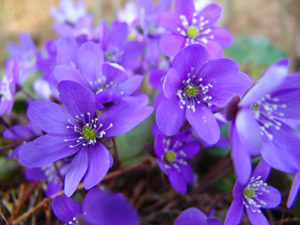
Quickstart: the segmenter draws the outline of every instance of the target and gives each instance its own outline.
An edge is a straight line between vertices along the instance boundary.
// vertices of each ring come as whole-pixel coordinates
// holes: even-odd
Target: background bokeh
[[[252,55],[263,58],[258,64],[267,64],[274,62],[278,53],[273,51],[272,46],[276,46],[283,50],[291,60],[291,69],[294,71],[300,69],[299,63],[300,55],[300,0],[253,0],[249,1],[241,0],[215,0],[223,6],[223,15],[220,24],[224,25],[231,30],[236,38],[236,44],[242,45],[236,47],[245,50],[236,55],[230,51],[229,56],[240,60],[239,63],[251,62],[256,60],[246,55]],[[51,6],[58,6],[59,0],[0,0],[0,44],[1,48],[0,55],[0,62],[2,66],[7,55],[6,47],[9,42],[17,41],[20,33],[25,32],[29,32],[37,45],[41,46],[44,41],[56,35],[51,29],[53,22],[48,12]],[[100,23],[101,18],[111,21],[115,17],[117,10],[125,4],[127,0],[86,0],[88,11],[94,15],[96,25]],[[269,48],[271,54],[262,56],[261,48]],[[253,74],[254,78],[261,74]],[[250,54],[247,50],[251,50]],[[268,59],[267,63],[263,63]]]
[[[284,57],[291,58],[291,71],[300,71],[300,0],[215,0],[223,6],[223,14],[219,24],[225,26],[233,32],[235,38],[234,45],[225,50],[226,56],[232,58],[238,62],[242,69],[255,79],[259,78],[266,68],[271,64]],[[194,163],[194,167],[202,181],[191,195],[183,196],[173,191],[167,192],[160,196],[150,188],[162,186],[159,171],[149,173],[148,180],[133,180],[137,177],[144,175],[143,171],[136,171],[134,176],[126,177],[122,182],[120,190],[135,200],[135,206],[142,208],[141,216],[146,221],[167,221],[171,218],[173,219],[181,212],[177,206],[184,208],[194,205],[208,211],[211,206],[211,202],[218,201],[219,197],[228,194],[226,199],[218,202],[217,215],[224,219],[231,201],[231,191],[235,181],[229,156],[219,161],[230,149],[211,149],[209,153],[203,152]],[[4,63],[8,56],[7,45],[12,42],[18,42],[19,36],[22,32],[28,32],[38,47],[42,47],[45,41],[57,36],[51,28],[55,24],[49,14],[50,7],[59,5],[59,0],[0,0],[0,78]],[[141,133],[149,130],[154,120],[153,116],[132,131],[117,138],[117,144],[120,151],[120,157],[124,166],[132,165],[142,160],[148,154],[140,147],[151,140],[151,132]],[[10,199],[15,193],[25,191],[23,186],[7,191],[11,185],[16,184],[11,179],[23,179],[18,164],[12,160],[8,160],[5,155],[0,155],[0,186],[4,191],[0,190],[1,202],[9,209],[14,209]],[[104,17],[108,22],[115,18],[117,10],[124,6],[127,0],[85,0],[89,12],[95,16],[95,25],[99,24]],[[270,184],[279,188],[282,192],[284,201],[286,200],[291,182],[291,177],[275,171],[271,175]],[[226,176],[218,178],[222,172],[222,166],[217,171],[214,188],[205,191],[205,174],[219,162],[227,169]],[[284,207],[279,207],[274,220],[281,221],[283,217],[300,216],[300,198],[293,210],[289,210]],[[21,99],[17,102],[11,117],[13,122],[15,115],[26,124],[25,110],[27,105],[26,101]],[[223,127],[222,134],[227,135],[228,127]],[[5,139],[0,138],[0,144],[7,144]],[[111,181],[107,186],[116,186]],[[51,212],[50,208],[45,207],[45,211]],[[272,219],[272,215],[267,211],[268,217]],[[32,85],[32,79],[27,83]],[[33,216],[30,221],[35,221]],[[22,111],[16,111],[20,107]],[[149,203],[145,207],[144,202]],[[133,144],[132,140],[137,140]]]

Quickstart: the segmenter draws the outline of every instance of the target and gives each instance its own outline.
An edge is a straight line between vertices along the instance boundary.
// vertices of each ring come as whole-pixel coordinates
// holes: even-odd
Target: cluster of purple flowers
[[[223,48],[230,46],[234,40],[230,30],[215,25],[221,15],[222,8],[214,3],[199,8],[195,7],[199,1],[187,0],[174,0],[174,12],[170,11],[172,0],[160,0],[155,7],[151,0],[138,0],[136,4],[130,1],[118,14],[118,18],[109,25],[103,20],[99,26],[93,27],[93,15],[87,14],[84,2],[74,3],[70,0],[60,0],[60,8],[51,8],[50,12],[56,23],[53,29],[60,35],[46,42],[43,50],[38,49],[27,34],[21,34],[20,45],[13,44],[9,46],[10,57],[5,66],[5,75],[0,84],[0,115],[10,115],[16,94],[25,90],[21,85],[31,73],[41,72],[41,77],[33,83],[34,94],[39,100],[30,99],[27,111],[28,125],[17,125],[9,128],[2,134],[5,138],[18,140],[20,144],[9,157],[17,157],[20,163],[28,168],[25,174],[27,179],[37,181],[46,180],[45,192],[48,197],[64,189],[65,196],[56,197],[52,203],[53,212],[61,222],[69,224],[79,223],[109,225],[120,224],[133,225],[138,223],[138,213],[121,194],[108,193],[95,188],[113,165],[114,159],[107,146],[108,140],[128,132],[147,118],[155,109],[156,123],[152,128],[155,155],[160,169],[168,178],[173,188],[180,193],[187,193],[187,184],[194,185],[193,169],[187,161],[200,151],[200,146],[217,145],[220,140],[220,121],[230,122],[230,148],[237,181],[233,191],[233,201],[225,220],[225,225],[240,224],[244,207],[252,224],[269,224],[260,208],[275,208],[281,203],[281,193],[265,183],[271,168],[287,173],[297,174],[288,201],[288,207],[292,206],[300,186],[300,135],[295,129],[300,123],[300,74],[288,74],[288,60],[284,59],[272,65],[254,85],[249,75],[241,71],[237,63],[231,59],[223,58]],[[175,221],[175,225],[188,224],[222,224],[219,220],[206,217],[199,209],[191,208],[183,212]],[[149,97],[139,91],[142,84],[148,74],[150,83],[158,93],[154,102],[154,107],[148,106]],[[71,198],[81,181],[88,192],[81,206]],[[252,160],[255,156],[263,159],[252,173]]]

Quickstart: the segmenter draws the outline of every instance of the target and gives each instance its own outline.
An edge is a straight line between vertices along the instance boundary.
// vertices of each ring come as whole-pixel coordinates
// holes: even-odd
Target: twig
[[[285,220],[276,221],[275,223],[276,225],[279,224],[277,225],[281,224],[279,225],[284,224],[291,224],[296,222],[300,222],[300,219],[287,219]]]
[[[143,161],[136,165],[118,170],[107,174],[103,179],[101,182],[109,180],[113,178],[115,178],[128,172],[132,171],[141,167],[145,165],[151,165],[151,163],[156,159],[152,158],[147,158],[143,160]],[[49,203],[52,200],[56,197],[64,194],[64,192],[62,189],[61,191],[47,198],[45,198],[35,206],[27,211],[27,212],[23,214],[15,220],[14,219],[13,223],[15,225],[19,223],[28,217],[37,210]],[[84,188],[83,182],[82,184],[81,182],[77,188],[77,190],[80,190]]]
[[[270,225],[274,225],[275,223],[274,222],[274,218],[271,211],[269,210],[271,209],[266,209],[266,212],[269,220],[268,220]]]
[[[232,191],[228,192],[227,192],[219,196],[217,200],[210,206],[206,213],[206,215],[209,215],[212,210],[215,209],[215,208],[220,201],[222,200],[230,194],[231,196],[232,192]]]
[[[113,144],[113,148],[115,159],[115,163],[114,161],[115,167],[115,169],[118,169],[120,165],[119,155],[118,152],[116,142],[114,136],[112,139]]]
[[[33,183],[32,183],[29,189],[25,194],[20,200],[18,203],[17,207],[15,209],[9,219],[7,225],[9,225],[13,223],[11,222],[15,219],[14,218],[20,210],[24,204],[30,196],[32,192],[36,189],[39,184],[40,183],[35,182]]]
[[[56,171],[57,175],[62,183],[63,185],[64,181],[64,180],[60,173],[59,169],[56,162],[53,163],[53,164]]]
[[[12,148],[17,148],[15,147],[19,146],[19,144],[10,144],[12,145],[8,145],[0,147],[0,151],[4,151]]]
[[[17,85],[16,90],[16,92],[22,91],[29,99],[34,100],[35,100],[35,97],[33,95],[23,88],[23,86],[19,85]]]
[[[34,100],[36,99],[32,94],[23,88],[22,91],[29,99]]]
[[[215,114],[221,112],[225,110],[225,107],[220,107],[222,108],[218,108],[214,110],[212,110],[213,114]]]
[[[203,190],[205,187],[211,180],[216,178],[216,175],[219,175],[221,169],[222,173],[224,170],[225,172],[224,165],[226,165],[230,159],[230,154],[225,155],[223,158],[218,161],[217,165],[212,168],[209,172],[203,179],[200,183],[199,188],[199,190]]]

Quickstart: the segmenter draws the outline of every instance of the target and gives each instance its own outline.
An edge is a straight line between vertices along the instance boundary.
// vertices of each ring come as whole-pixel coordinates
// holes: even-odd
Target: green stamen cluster
[[[132,33],[130,35],[129,33],[128,39],[131,41],[133,41],[137,39],[136,35]]]
[[[172,151],[167,151],[169,152],[166,152],[164,158],[166,159],[164,160],[170,163],[174,162],[176,158],[176,154]]]
[[[199,33],[199,32],[198,28],[194,26],[190,26],[187,30],[187,35],[190,39],[194,39],[194,38],[198,37]]]
[[[244,195],[249,198],[253,198],[255,195],[255,190],[251,188],[249,189],[245,189],[244,191]]]
[[[259,111],[259,106],[255,104],[254,104],[250,107],[255,111]]]
[[[83,129],[82,133],[81,133],[84,137],[86,140],[94,140],[95,138],[95,134],[96,132],[89,127],[88,126],[84,126]]]
[[[188,96],[189,97],[196,97],[198,93],[198,89],[195,85],[191,84],[189,85],[185,88],[185,92]]]

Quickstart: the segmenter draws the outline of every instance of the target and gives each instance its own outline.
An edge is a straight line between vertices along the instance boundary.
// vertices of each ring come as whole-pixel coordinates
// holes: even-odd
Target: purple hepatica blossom
[[[52,164],[41,168],[31,168],[25,171],[25,176],[27,180],[40,181],[45,179],[47,180],[47,184],[45,188],[44,187],[46,196],[50,196],[56,193],[62,189],[62,183],[59,178],[53,165]],[[8,158],[17,157],[20,149],[25,145],[25,141],[29,141],[42,135],[42,131],[33,124],[34,123],[29,122],[27,126],[23,125],[17,125],[9,128],[3,133],[3,137],[10,139],[19,140],[24,142],[14,149],[12,153],[11,153]],[[65,174],[66,168],[67,166],[63,165],[60,170],[62,175]],[[61,164],[61,162],[58,163]]]
[[[197,142],[193,141],[190,131],[185,131],[178,134],[171,139],[160,132],[156,125],[153,125],[152,129],[153,135],[155,139],[155,152],[157,156],[158,162],[160,168],[169,178],[170,182],[175,190],[181,193],[185,193],[187,190],[187,184],[192,185],[194,180],[193,175],[193,171],[187,162],[187,159],[192,157],[197,154],[200,150],[200,146]]]
[[[76,61],[77,63],[76,55],[78,51],[80,45],[78,43],[75,38],[69,37],[64,37],[60,38],[56,38],[51,40],[46,43],[45,48],[46,52],[39,55],[38,62],[39,69],[43,71],[42,78],[34,82],[34,87],[36,92],[41,96],[47,100],[51,95],[57,97],[58,95],[57,89],[58,81],[54,76],[54,70],[56,66],[60,65],[64,65],[69,66],[73,68],[76,67]]]
[[[56,85],[57,87],[58,82],[56,80],[53,75],[53,71],[56,65],[57,65],[57,61],[58,49],[60,49],[67,50],[63,48],[58,48],[58,44],[60,40],[59,38],[55,38],[46,42],[44,47],[46,51],[43,51],[39,52],[38,57],[37,63],[38,67],[42,72],[42,74],[41,78],[35,81],[33,86],[36,93],[44,99],[49,99],[51,95],[52,96],[56,96],[58,95]]]
[[[89,191],[85,197],[81,206],[75,201],[71,199],[64,196],[59,196],[55,198],[52,202],[52,208],[56,216],[61,222],[72,225],[73,224],[78,224],[79,221],[83,221],[84,224],[93,225],[136,225],[138,222],[138,215],[136,211],[129,202],[120,195],[114,195],[109,193],[105,193],[98,189],[94,189]]]
[[[176,219],[173,225],[222,225],[222,224],[219,220],[215,219],[207,218],[207,217],[203,212],[196,208],[189,208],[182,212]]]
[[[62,23],[64,22],[68,22],[74,24],[82,17],[86,15],[86,7],[84,1],[78,1],[77,5],[74,4],[73,0],[60,0],[60,9],[58,9],[54,7],[51,8],[50,11],[51,16],[58,22]]]
[[[123,96],[127,96],[131,95],[136,92],[139,88],[141,84],[143,77],[137,75],[129,78],[127,74],[123,69],[118,66],[109,64],[104,62],[103,53],[100,49],[99,45],[92,42],[88,42],[83,44],[80,48],[77,53],[76,64],[77,69],[72,66],[63,65],[57,66],[54,72],[55,77],[58,81],[65,80],[72,80],[77,82],[83,85],[91,90],[95,93],[97,102],[102,104],[115,101],[119,101]]]
[[[266,181],[269,175],[271,168],[262,160],[258,165],[250,178],[247,183],[243,185],[239,183],[238,179],[233,191],[233,197],[234,199],[228,212],[225,221],[224,225],[235,225],[239,224],[242,218],[244,206],[245,206],[247,214],[251,224],[256,225],[265,225],[269,224],[267,220],[261,211],[261,208],[268,209],[277,207],[281,202],[281,196],[280,192],[276,189],[272,187],[267,185]]]
[[[82,178],[86,189],[90,189],[100,182],[112,165],[113,161],[112,157],[108,150],[100,142],[103,137],[111,137],[123,134],[131,129],[148,117],[152,111],[152,107],[144,107],[148,104],[148,99],[145,95],[139,94],[133,97],[128,97],[107,109],[98,117],[96,116],[96,101],[94,95],[90,90],[75,82],[71,81],[62,81],[58,86],[59,96],[66,109],[54,103],[46,101],[40,101],[32,102],[28,109],[27,114],[31,122],[33,123],[47,134],[36,139],[32,142],[26,144],[19,152],[19,160],[23,165],[31,168],[38,167],[43,167],[51,163],[69,156],[74,155],[69,168],[66,174],[64,191],[67,196],[71,196],[74,192]]]
[[[225,28],[214,26],[220,16],[222,9],[218,4],[211,4],[198,13],[196,11],[194,5],[193,0],[175,0],[175,13],[168,12],[164,12],[158,15],[158,23],[171,32],[164,35],[160,42],[160,47],[163,53],[169,56],[175,56],[182,47],[194,44],[199,44],[205,47],[208,52],[208,58],[211,59],[223,57],[223,48],[231,45],[233,41],[233,37],[230,31]]]
[[[76,38],[76,39],[79,43],[83,43],[87,41],[90,41],[99,42],[100,32],[100,27],[93,28],[93,17],[88,15],[79,19],[76,24],[72,25],[65,23],[60,23],[56,24],[54,28],[55,30],[60,36],[65,37],[71,37]]]
[[[13,60],[8,60],[5,65],[5,74],[4,78],[0,81],[0,115],[1,115],[6,112],[6,115],[9,115],[11,111],[14,102],[16,91],[16,87],[19,81],[19,72],[18,63],[17,59],[11,59]]]
[[[293,182],[292,187],[291,187],[287,203],[287,207],[290,208],[292,207],[295,200],[299,192],[300,186],[300,171],[298,171],[295,176]]]
[[[139,16],[139,9],[136,3],[132,1],[128,1],[127,3],[126,1],[124,8],[119,10],[118,9],[117,15],[117,19],[121,22],[126,22],[129,26],[133,28],[137,21]],[[133,39],[135,39],[134,37]]]
[[[207,6],[212,3],[214,2],[211,0],[193,0],[196,12],[199,12]]]
[[[288,60],[284,59],[272,65],[249,91],[245,95],[242,100],[238,103],[239,109],[231,124],[231,134],[232,156],[236,175],[241,183],[245,183],[249,179],[251,172],[251,156],[257,156],[261,155],[266,162],[272,167],[281,171],[289,173],[295,173],[299,170],[300,160],[300,150],[299,152],[300,134],[286,123],[290,120],[300,120],[300,75],[296,74],[288,76]]]
[[[158,13],[164,12],[169,10],[171,6],[172,2],[171,0],[161,0],[157,3],[155,7],[153,7],[153,1],[151,0],[150,1],[138,0],[137,3],[140,9],[139,22],[139,26],[140,26],[144,41],[146,50],[144,55],[143,66],[144,71],[150,71],[159,67],[159,63],[162,61],[161,56],[161,52],[159,48],[159,42],[161,37],[165,30],[164,28],[157,24],[156,18]]]
[[[224,137],[225,136],[220,136],[220,139],[216,143],[212,145],[213,144],[208,144],[200,138],[199,137],[197,134],[198,133],[193,132],[193,135],[195,138],[199,143],[207,148],[211,147],[213,146],[222,148],[227,147],[229,146],[229,142],[228,138]],[[218,124],[220,128],[225,125],[229,123],[228,122],[225,118],[225,116],[221,113],[218,113],[214,114]]]
[[[45,191],[45,195],[48,197],[62,190],[63,184],[53,164],[51,164],[40,168],[30,168],[25,172],[25,176],[27,180],[35,181],[39,181],[46,180],[46,186],[42,186]],[[61,177],[63,178],[64,177],[66,173],[68,168],[68,164],[64,164],[62,161],[58,161],[56,164],[57,167]]]
[[[101,48],[104,53],[105,60],[111,63],[115,63],[120,65],[126,69],[130,70],[134,70],[138,68],[141,64],[141,62],[138,58],[143,54],[144,48],[143,44],[137,41],[128,41],[128,26],[125,22],[113,21],[110,32],[107,25],[103,19],[101,26],[102,27],[101,40]]]
[[[24,33],[20,35],[20,39],[21,45],[13,44],[8,45],[8,49],[13,58],[17,58],[18,62],[20,76],[19,74],[19,80],[21,83],[25,81],[29,74],[36,71],[37,70],[37,66],[36,64],[38,51],[31,39],[28,33]]]
[[[160,103],[164,98],[163,89],[163,81],[167,72],[168,71],[160,70],[152,70],[149,75],[149,82],[151,86],[159,92],[155,99],[154,104],[154,108],[156,111]]]
[[[37,137],[42,135],[42,131],[33,124],[30,121],[27,126],[23,125],[17,125],[9,128],[5,130],[4,134],[3,132],[3,137],[10,139],[24,141],[24,142],[27,141],[32,140]],[[24,143],[22,144],[21,144],[13,150],[13,151],[9,156],[9,158],[17,157],[20,149],[25,143]]]
[[[209,144],[214,144],[219,140],[220,134],[219,127],[215,118],[208,105],[214,105],[218,107],[224,107],[227,103],[234,95],[238,94],[242,95],[249,87],[252,83],[251,79],[245,74],[240,71],[237,63],[229,59],[220,59],[212,60],[206,63],[207,57],[206,50],[200,45],[192,45],[183,49],[177,54],[172,63],[172,67],[168,72],[164,81],[163,87],[164,99],[160,101],[157,111],[156,116],[157,125],[162,132],[169,136],[173,135],[179,131],[186,118],[196,132],[199,137]]]
[[[172,2],[171,0],[160,0],[154,8],[153,6],[153,2],[152,0],[148,1],[141,0],[137,0],[137,3],[139,7],[141,12],[140,19],[140,24],[143,31],[144,36],[146,36],[154,38],[160,37],[163,32],[164,29],[157,24],[156,19],[157,14],[162,12],[167,11],[170,9]]]
[[[77,39],[80,43],[91,40],[99,41],[100,28],[93,28],[93,17],[86,13],[86,9],[84,1],[79,1],[76,6],[72,0],[60,0],[60,9],[52,8],[50,9],[50,13],[57,23],[54,28],[57,33],[63,37],[73,37]]]

